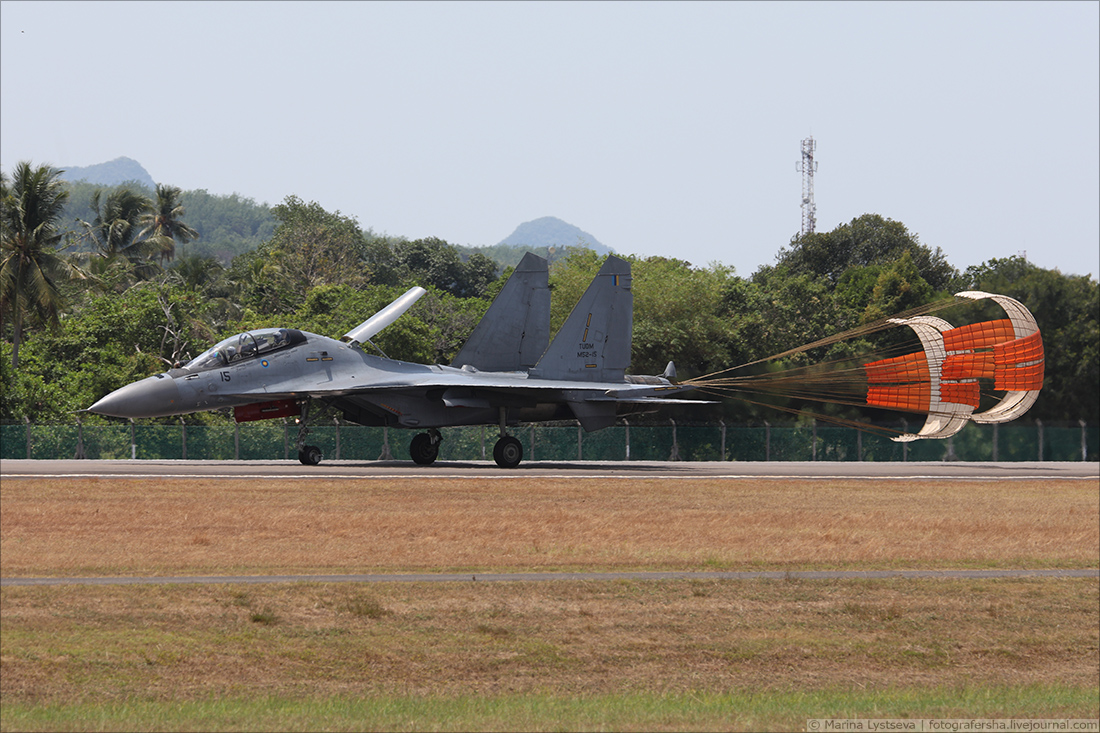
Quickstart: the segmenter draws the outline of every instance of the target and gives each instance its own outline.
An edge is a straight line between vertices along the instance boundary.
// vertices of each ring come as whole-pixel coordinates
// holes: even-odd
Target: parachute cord
[[[731,397],[756,406],[761,406],[799,416],[806,416],[822,422],[838,425],[842,427],[850,427],[861,431],[886,437],[892,437],[903,434],[904,431],[870,423],[834,416],[825,415],[806,410],[791,408],[758,401],[737,395],[726,395]]]
[[[697,380],[703,380],[758,364],[805,352],[811,349],[834,344],[842,341],[899,326],[893,321],[931,313],[964,303],[971,302],[966,298],[953,297],[916,307],[828,337],[766,357],[698,377]],[[695,380],[688,380],[684,383],[690,383]]]

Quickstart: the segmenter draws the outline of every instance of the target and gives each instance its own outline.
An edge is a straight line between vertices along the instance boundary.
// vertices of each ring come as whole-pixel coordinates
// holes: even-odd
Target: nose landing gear
[[[303,446],[299,451],[298,457],[300,462],[305,465],[312,466],[318,465],[321,461],[323,457],[322,452],[318,446]]]
[[[310,409],[311,404],[308,400],[301,403],[300,428],[296,440],[296,445],[298,449],[298,459],[304,465],[311,466],[315,466],[321,463],[323,456],[321,449],[318,446],[305,444],[306,437],[311,431],[308,426]]]

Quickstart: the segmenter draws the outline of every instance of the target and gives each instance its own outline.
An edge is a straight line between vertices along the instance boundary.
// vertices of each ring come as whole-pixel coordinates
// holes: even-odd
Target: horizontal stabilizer
[[[586,401],[569,401],[568,404],[576,418],[586,432],[591,432],[609,427],[614,424],[616,417],[616,404]]]
[[[642,404],[665,405],[673,404],[694,405],[719,404],[719,401],[709,400],[701,400],[645,396],[625,397],[601,396],[586,397],[584,401],[593,403],[606,402],[613,402],[619,404]]]

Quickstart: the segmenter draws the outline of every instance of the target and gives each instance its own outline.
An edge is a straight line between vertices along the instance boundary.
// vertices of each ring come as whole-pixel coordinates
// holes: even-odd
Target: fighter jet
[[[500,436],[492,453],[498,466],[512,469],[522,461],[522,444],[506,430],[520,423],[576,419],[587,432],[611,426],[619,415],[652,411],[664,404],[706,404],[667,396],[692,387],[674,384],[675,370],[671,362],[661,376],[626,375],[631,349],[633,309],[630,263],[610,255],[550,344],[550,297],[547,260],[527,253],[450,365],[408,363],[367,352],[362,346],[412,306],[426,291],[416,286],[338,340],[290,328],[262,329],[241,333],[221,341],[185,365],[114,390],[87,409],[92,413],[123,418],[153,418],[233,407],[236,422],[296,416],[303,426],[298,439],[299,461],[316,466],[323,459],[319,447],[304,444],[311,404],[338,411],[347,422],[418,430],[408,450],[414,463],[428,466],[438,457],[442,426],[499,425]]]

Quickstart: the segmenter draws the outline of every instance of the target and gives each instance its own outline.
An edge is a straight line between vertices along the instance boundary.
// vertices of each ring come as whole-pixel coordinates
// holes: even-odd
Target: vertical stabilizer
[[[528,370],[536,364],[549,343],[550,309],[550,296],[548,284],[548,265],[546,260],[528,252],[519,263],[467,341],[451,363],[454,367],[470,366],[482,371],[515,371]]]
[[[629,262],[612,255],[606,261],[535,368],[529,375],[534,378],[622,382],[630,360],[632,328],[632,309],[631,272]]]

